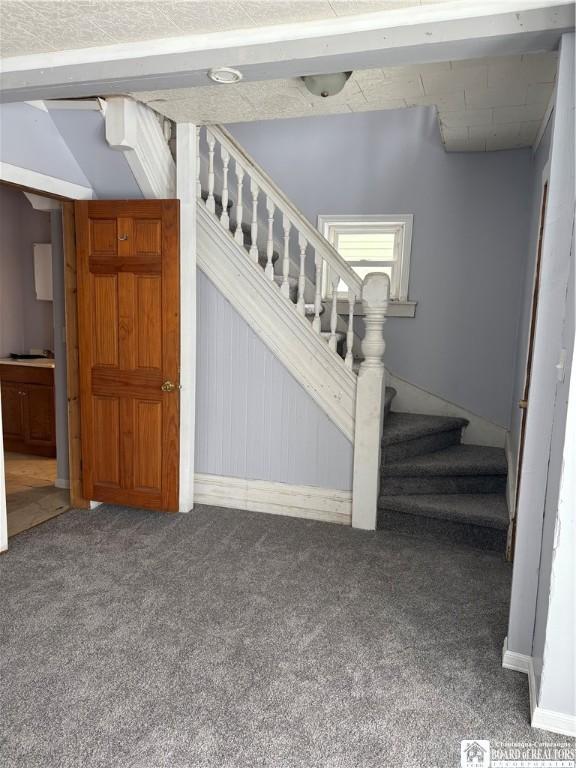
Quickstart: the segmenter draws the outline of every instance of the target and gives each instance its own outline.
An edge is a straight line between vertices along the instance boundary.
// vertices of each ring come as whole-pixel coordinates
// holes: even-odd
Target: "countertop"
[[[0,358],[0,365],[13,365],[33,367],[50,368],[55,369],[55,359],[46,358],[28,359],[18,360],[10,358]]]

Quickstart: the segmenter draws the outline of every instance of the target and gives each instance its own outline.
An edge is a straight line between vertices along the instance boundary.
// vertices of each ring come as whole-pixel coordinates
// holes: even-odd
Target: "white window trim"
[[[405,214],[386,215],[382,214],[372,215],[328,215],[320,214],[318,218],[318,229],[329,242],[333,242],[333,230],[337,224],[341,229],[347,225],[352,226],[361,223],[377,225],[382,224],[389,226],[399,225],[403,230],[402,251],[399,282],[398,298],[391,302],[391,311],[394,306],[405,305],[408,311],[389,312],[390,315],[414,317],[416,303],[408,300],[408,294],[413,225],[413,214]],[[323,294],[327,294],[327,276],[324,275]]]

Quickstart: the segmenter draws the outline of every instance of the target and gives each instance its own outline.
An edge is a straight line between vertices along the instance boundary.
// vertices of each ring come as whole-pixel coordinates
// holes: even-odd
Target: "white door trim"
[[[195,424],[196,392],[196,244],[197,240],[196,169],[198,160],[196,138],[197,129],[195,125],[190,123],[180,123],[177,127],[177,151],[178,157],[176,185],[177,196],[180,200],[180,383],[180,445],[179,468],[179,512],[187,512],[192,509],[194,501]]]
[[[4,162],[0,162],[0,181],[6,182],[60,197],[83,200],[90,199],[94,197],[92,188],[40,173]]]

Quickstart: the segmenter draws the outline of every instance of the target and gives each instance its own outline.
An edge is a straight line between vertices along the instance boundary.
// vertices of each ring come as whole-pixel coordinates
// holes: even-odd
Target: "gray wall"
[[[350,443],[202,272],[198,270],[197,309],[196,472],[347,490],[352,488],[352,447]]]
[[[142,199],[142,194],[123,152],[111,149],[106,141],[104,116],[99,111],[70,109],[45,111],[22,103],[0,104],[0,120],[2,127],[0,138],[0,160],[11,164],[93,189],[94,197],[102,199]]]
[[[549,411],[549,390],[553,391],[551,429],[547,467],[546,489],[532,650],[538,685],[538,704],[543,708],[576,717],[576,694],[574,688],[576,675],[575,574],[574,555],[576,504],[574,484],[568,492],[565,475],[573,475],[576,464],[573,437],[567,430],[567,414],[570,407],[573,429],[575,402],[573,355],[575,332],[575,269],[574,262],[575,184],[575,34],[563,36],[560,53],[551,160],[549,205],[546,220],[543,254],[555,261],[540,294],[539,304],[543,306],[545,321],[539,312],[535,351],[537,351],[541,326],[546,321],[548,327],[551,319],[559,330],[558,336],[548,333],[546,350],[551,352],[549,361],[542,361],[534,387],[534,405],[531,396],[529,407]],[[545,364],[558,359],[561,348],[566,351],[565,379],[559,383],[552,374],[548,388],[542,389],[541,370],[553,367]],[[524,544],[526,532],[541,524],[541,515],[527,515],[532,509],[527,505],[520,509]],[[529,472],[523,497],[538,498],[533,482],[543,482],[535,472]],[[525,549],[520,564],[527,568]],[[551,301],[553,312],[546,311]]]
[[[90,186],[89,182],[55,125],[49,112],[31,106],[24,103],[11,103],[9,104],[0,104],[0,120],[2,127],[0,138],[0,159],[4,162],[73,183],[85,186]]]
[[[52,302],[36,300],[34,274],[33,243],[51,243],[50,218],[48,213],[34,210],[22,192],[14,188],[0,185],[0,357],[5,357],[11,352],[24,352],[32,348],[53,348],[53,334]]]
[[[551,628],[542,602],[547,600],[551,568],[553,583],[554,552],[550,542],[550,526],[557,525],[554,495],[558,484],[559,440],[563,440],[562,434],[563,424],[562,400],[558,396],[557,364],[565,341],[564,330],[568,308],[570,273],[575,200],[574,71],[574,35],[564,35],[560,52],[556,99],[551,137],[549,194],[545,222],[537,319],[534,346],[534,359],[526,427],[525,447],[517,513],[517,530],[507,647],[512,651],[528,655],[539,654],[542,643],[541,623],[546,623],[546,645],[561,634],[573,637],[573,628],[565,624]],[[570,514],[574,516],[575,500],[569,499]],[[570,684],[568,677],[562,671],[556,676]],[[556,663],[562,667],[569,661],[560,656]],[[539,583],[540,587],[538,627],[536,621]],[[564,593],[571,585],[564,583]]]
[[[529,150],[487,153],[446,153],[441,144],[433,108],[416,109],[258,122],[228,126],[232,134],[263,167],[315,226],[318,214],[375,214],[414,213],[414,233],[409,297],[418,301],[417,318],[389,318],[387,325],[387,366],[397,375],[502,426],[508,427],[512,397],[517,330],[527,253],[531,183],[531,154]]]
[[[549,606],[555,545],[555,539],[566,433],[566,424],[573,355],[575,328],[574,311],[575,307],[574,266],[574,253],[571,262],[571,274],[568,283],[568,293],[561,346],[567,350],[566,374],[563,382],[559,382],[556,391],[553,425],[543,526],[534,633],[532,652],[538,688],[540,686],[544,657],[545,644],[548,633]],[[570,611],[563,620],[563,626],[554,629],[553,633],[574,634],[574,629],[569,620]],[[571,534],[566,523],[558,532],[564,544],[570,543]],[[565,471],[575,472],[574,458],[571,463],[564,462]],[[576,498],[572,498],[572,517],[575,513]],[[571,657],[573,670],[576,650],[576,643]],[[576,715],[573,700],[571,714]],[[570,584],[564,584],[565,588],[570,588]],[[570,678],[576,681],[574,673]],[[572,621],[575,613],[572,608]],[[572,578],[576,578],[575,571]]]
[[[106,141],[104,117],[101,112],[89,110],[68,110],[51,110],[50,114],[55,125],[98,198],[103,199],[140,199],[142,194],[123,152],[111,149]]]

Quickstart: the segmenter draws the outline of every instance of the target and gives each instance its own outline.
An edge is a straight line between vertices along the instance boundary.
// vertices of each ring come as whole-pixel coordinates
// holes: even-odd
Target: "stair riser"
[[[506,477],[499,475],[477,476],[445,476],[393,477],[387,476],[381,478],[381,495],[404,495],[427,494],[504,493],[506,489]]]
[[[382,458],[384,462],[389,463],[431,452],[437,451],[460,443],[461,439],[461,428],[432,434],[411,440],[399,442],[391,445],[382,446]]]
[[[506,546],[507,532],[503,530],[474,525],[458,523],[380,509],[378,513],[378,529],[392,531],[420,537],[433,538],[441,541],[466,545],[472,548],[492,551],[505,552]]]

